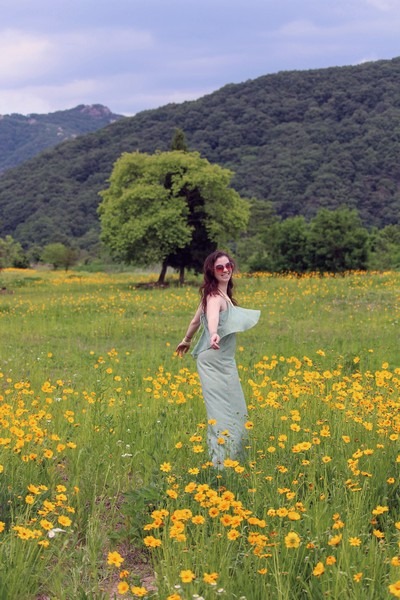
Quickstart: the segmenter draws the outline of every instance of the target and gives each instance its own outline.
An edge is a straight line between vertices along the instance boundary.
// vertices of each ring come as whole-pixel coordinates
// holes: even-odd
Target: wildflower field
[[[235,293],[241,306],[262,309],[258,327],[238,336],[237,362],[249,408],[247,458],[241,463],[226,459],[224,471],[216,472],[208,461],[206,441],[207,423],[194,359],[173,354],[199,301],[196,280],[180,288],[173,279],[167,289],[151,286],[151,275],[66,273],[7,270],[0,273],[0,518],[0,598],[7,600],[107,600],[114,598],[265,600],[342,598],[372,600],[400,597],[400,273],[355,273],[344,276],[272,277],[264,273],[236,278]]]

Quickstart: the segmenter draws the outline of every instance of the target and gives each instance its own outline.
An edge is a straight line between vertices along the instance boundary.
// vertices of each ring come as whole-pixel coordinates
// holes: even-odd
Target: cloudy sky
[[[300,70],[358,64],[362,62],[400,56],[400,0],[0,0],[0,114],[21,113],[44,113],[71,108],[79,104],[102,103],[117,114],[132,115],[142,110],[198,98],[229,83],[237,83],[282,70]]]

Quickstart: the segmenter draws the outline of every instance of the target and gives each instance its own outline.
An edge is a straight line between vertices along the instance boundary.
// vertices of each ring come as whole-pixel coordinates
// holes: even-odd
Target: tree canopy
[[[263,227],[258,235],[259,244],[256,252],[251,244],[246,248],[241,247],[241,259],[251,271],[264,270],[274,272],[292,272],[301,273],[313,271],[337,273],[353,270],[363,270],[380,260],[387,263],[400,249],[400,240],[399,233],[394,226],[370,233],[363,226],[356,210],[345,207],[341,207],[335,210],[321,209],[309,223],[303,216],[290,217],[281,221],[271,220],[269,227]]]
[[[124,153],[116,163],[109,180],[109,188],[101,192],[102,200],[98,208],[101,222],[101,239],[109,249],[112,256],[117,260],[133,264],[148,265],[162,262],[164,270],[169,266],[180,269],[182,277],[185,268],[199,269],[207,253],[219,244],[226,244],[237,237],[246,227],[249,215],[249,203],[229,186],[232,176],[231,171],[210,163],[196,152],[170,151],[151,155],[146,153]]]

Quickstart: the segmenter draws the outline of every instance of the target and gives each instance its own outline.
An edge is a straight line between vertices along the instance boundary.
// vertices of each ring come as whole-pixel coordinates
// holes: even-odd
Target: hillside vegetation
[[[190,150],[197,150],[212,163],[217,163],[234,171],[233,187],[243,196],[271,202],[277,214],[283,218],[302,214],[309,220],[322,208],[335,209],[343,205],[358,210],[364,227],[381,227],[399,222],[400,212],[400,94],[400,58],[355,66],[279,73],[227,86],[196,101],[168,105],[120,120],[94,133],[83,135],[72,141],[67,141],[8,171],[0,179],[0,236],[12,235],[25,246],[73,239],[82,247],[88,247],[98,239],[99,223],[96,210],[100,200],[98,192],[105,188],[114,163],[122,152],[168,150],[176,127],[184,131]]]
[[[97,130],[121,118],[121,115],[113,114],[108,107],[98,104],[94,105],[80,105],[74,108],[47,114],[30,114],[26,116],[17,113],[0,116],[0,173],[33,157],[47,148],[52,147],[67,139],[73,139],[80,135]]]

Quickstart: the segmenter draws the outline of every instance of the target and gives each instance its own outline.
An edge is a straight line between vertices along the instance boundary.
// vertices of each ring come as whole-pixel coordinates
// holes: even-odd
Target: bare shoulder
[[[223,310],[226,308],[226,302],[223,297],[219,294],[211,294],[207,296],[207,306],[214,309]]]
[[[214,294],[209,294],[207,297],[207,304],[210,303],[218,304],[222,298],[218,293]]]

